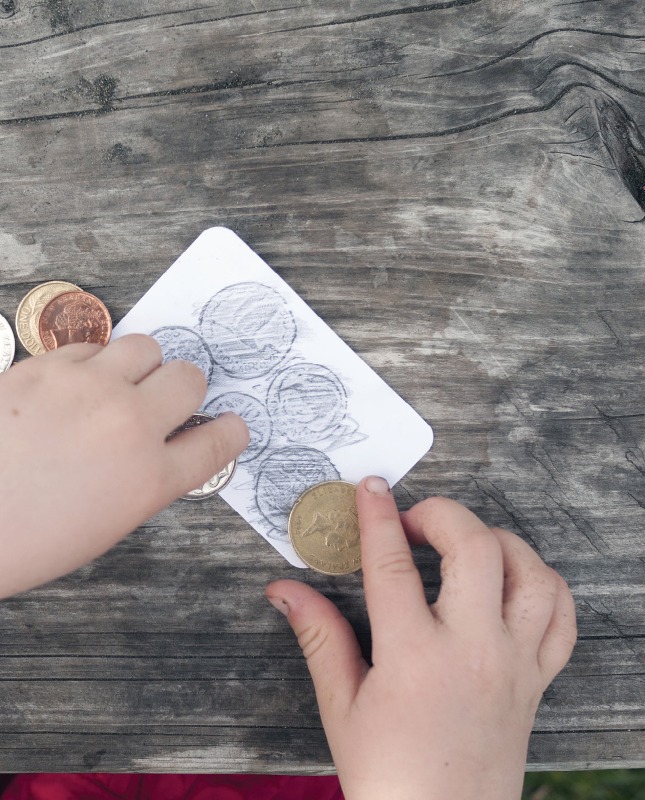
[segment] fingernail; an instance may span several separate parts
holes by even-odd
[[[390,488],[386,480],[381,477],[375,476],[370,476],[365,481],[365,487],[370,493],[378,495],[388,495]]]
[[[289,606],[285,600],[279,597],[275,596],[267,596],[267,600],[281,613],[286,616],[288,615],[289,611]]]

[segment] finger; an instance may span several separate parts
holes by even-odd
[[[516,535],[503,529],[496,528],[491,531],[497,538],[502,549],[504,565],[504,584],[502,614],[505,623],[512,636],[526,649],[536,652],[552,617],[557,593],[556,573],[548,567],[531,547]]]
[[[172,493],[177,497],[201,486],[219,472],[244,451],[249,442],[249,433],[245,422],[233,412],[226,412],[212,421],[179,433],[167,442],[166,446],[171,462],[170,479],[172,486]]]
[[[374,664],[379,657],[379,649],[417,637],[422,626],[432,622],[422,582],[411,553],[394,499],[384,479],[371,476],[358,483],[356,491],[356,504],[358,513],[361,541],[361,556],[366,603],[372,631]]]
[[[297,581],[281,580],[269,584],[265,591],[266,598],[286,616],[298,640],[313,681],[322,721],[326,730],[342,717],[355,698],[368,667],[363,658],[352,627],[332,602],[310,587]]]
[[[557,596],[552,616],[539,648],[538,653],[538,664],[544,679],[544,689],[567,663],[573,651],[577,638],[577,631],[575,603],[569,588],[563,578],[556,573]]]
[[[45,352],[34,357],[40,360],[46,359],[50,362],[54,361],[81,362],[92,358],[105,350],[104,346],[94,343],[83,343],[70,344]]]
[[[503,563],[501,547],[497,538],[479,518],[459,503],[442,497],[434,497],[423,501],[401,515],[402,524],[409,539],[414,542],[425,540],[432,545],[442,558],[441,569],[442,583],[438,599],[432,607],[433,614],[445,622],[452,620],[457,624],[481,628],[485,624],[498,626],[501,621],[503,582]]]
[[[172,360],[155,370],[138,383],[138,390],[161,433],[165,437],[182,424],[199,408],[206,394],[207,384],[204,374],[199,367],[186,361]]]
[[[138,383],[161,365],[163,358],[161,348],[154,338],[143,334],[131,334],[122,337],[109,344],[97,357],[97,362],[104,368],[111,369],[132,383]]]

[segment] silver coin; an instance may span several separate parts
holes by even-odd
[[[219,493],[232,479],[237,465],[237,461],[233,460],[222,470],[215,475],[201,487],[193,490],[182,496],[181,499],[190,500],[200,500]]]
[[[203,485],[181,496],[181,499],[192,500],[200,500],[219,493],[232,479],[237,465],[237,463],[235,459],[224,468],[217,473]],[[179,433],[209,422],[217,418],[209,414],[199,412],[192,415],[189,419],[170,434],[169,439]]]
[[[6,371],[11,365],[13,361],[15,353],[15,337],[12,329],[9,323],[4,317],[0,315],[0,372]]]

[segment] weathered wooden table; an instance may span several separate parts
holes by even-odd
[[[367,362],[435,426],[435,448],[396,488],[401,507],[438,492],[467,503],[490,524],[506,526],[528,540],[569,581],[578,605],[580,641],[571,663],[546,694],[530,745],[530,768],[645,765],[645,567],[644,240],[645,176],[645,8],[640,0],[450,0],[424,3],[400,0],[198,0],[1,0],[0,5],[0,312],[11,317],[25,291],[46,279],[65,278],[101,296],[117,321],[200,232],[213,224],[234,228]],[[334,599],[368,641],[360,576],[333,579],[292,569],[221,500],[200,504],[176,503],[97,562],[64,579],[0,604],[0,770],[329,772],[332,768],[306,668],[290,629],[262,596],[265,583],[280,576],[302,577]],[[417,555],[431,598],[437,591],[438,567],[428,548]]]

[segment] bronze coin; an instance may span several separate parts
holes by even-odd
[[[361,566],[360,534],[355,500],[356,488],[354,484],[339,480],[321,482],[303,492],[294,505],[289,516],[288,529],[290,540],[298,556],[311,568],[329,575],[342,575],[357,571]]]
[[[89,293],[82,291],[62,293],[50,300],[42,310],[38,324],[39,336],[46,350],[53,350],[70,343],[97,343],[104,346],[108,344],[112,329],[110,314],[101,300]]]

